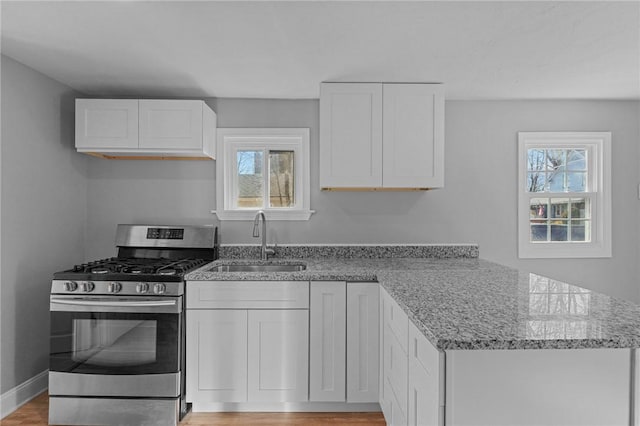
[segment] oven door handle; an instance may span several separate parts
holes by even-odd
[[[133,301],[131,302],[103,301],[69,300],[61,299],[51,299],[51,303],[57,303],[70,305],[93,306],[127,307],[149,307],[172,306],[176,305],[176,300],[148,301]]]
[[[156,313],[180,313],[183,307],[178,303],[179,299],[159,300],[121,301],[113,301],[101,300],[103,301],[59,298],[52,296],[50,299],[50,311],[71,311],[94,312],[118,312],[147,313],[151,312]]]

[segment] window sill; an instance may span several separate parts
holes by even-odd
[[[315,211],[313,210],[297,210],[293,211],[271,210],[264,210],[266,219],[270,221],[307,221]],[[211,213],[217,215],[218,219],[222,221],[226,220],[235,221],[249,221],[254,219],[258,210],[249,210],[237,211],[221,210],[223,211],[212,210]]]
[[[558,242],[560,243],[539,243],[533,244],[527,242],[519,245],[519,253],[518,257],[522,259],[533,259],[537,258],[541,259],[550,258],[608,258],[612,257],[611,243],[582,243],[578,242],[572,243]]]

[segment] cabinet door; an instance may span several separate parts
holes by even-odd
[[[444,99],[442,86],[434,84],[383,84],[383,187],[399,187],[435,188],[444,186]]]
[[[243,402],[247,400],[247,310],[188,310],[186,316],[187,325],[186,330],[187,357],[186,362],[186,386],[187,400],[194,403],[195,410],[200,402],[204,404],[214,402]]]
[[[140,110],[140,149],[167,149],[184,150],[189,149],[202,150],[203,142],[203,102],[199,100],[140,100],[139,106]]]
[[[248,315],[248,401],[253,402],[295,402],[308,400],[308,369],[309,331],[308,310],[249,310]]]
[[[345,187],[380,187],[382,183],[382,85],[378,83],[321,83],[320,100],[320,188]]]
[[[310,391],[309,400],[314,401],[345,401],[346,375],[345,357],[346,349],[346,316],[347,312],[346,303],[346,297],[347,291],[345,282],[318,281],[310,283],[310,308],[309,313],[310,319]]]
[[[77,149],[85,151],[94,149],[109,148],[130,148],[134,149],[138,147],[138,100],[133,99],[76,99],[75,122],[75,145]]]
[[[408,426],[438,426],[440,410],[440,356],[436,348],[431,345],[414,324],[409,323],[409,368],[408,383]]]
[[[379,352],[379,283],[347,283],[347,402],[378,402]]]

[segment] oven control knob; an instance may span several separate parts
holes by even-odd
[[[93,282],[87,281],[89,282],[81,282],[80,285],[80,290],[83,292],[90,292],[94,290],[95,286]]]
[[[122,288],[122,284],[118,282],[109,282],[107,286],[107,292],[112,293],[116,293],[120,292]]]
[[[76,291],[76,290],[78,286],[76,282],[72,281],[67,281],[69,282],[65,282],[63,285],[64,290],[70,292]]]
[[[149,285],[146,283],[138,283],[136,287],[137,294],[138,293],[147,293],[149,289]]]
[[[166,285],[161,283],[157,283],[154,285],[153,292],[156,294],[161,294],[165,293],[166,289]]]

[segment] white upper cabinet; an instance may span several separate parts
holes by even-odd
[[[442,86],[431,84],[384,84],[383,89],[383,187],[395,187],[436,188],[444,186],[444,101]]]
[[[382,85],[363,83],[354,84],[330,83],[322,83],[320,99],[320,184],[322,188],[343,187],[380,187],[382,180]]]
[[[187,100],[139,100],[139,113],[140,121],[139,134],[140,138],[139,143],[139,148],[160,149],[158,148],[195,150],[203,147],[203,102]]]
[[[138,100],[124,99],[76,99],[76,108],[75,117],[76,129],[75,144],[78,151],[109,149],[136,149],[138,145]]]
[[[322,189],[418,189],[444,187],[444,89],[440,84],[352,83],[322,83],[320,98],[320,184]]]
[[[202,100],[150,100],[122,99],[76,99],[76,149],[80,152],[84,152],[106,158],[215,158],[215,141],[216,115]]]

